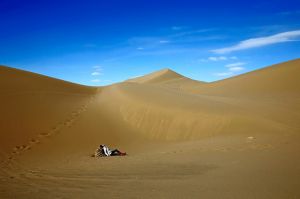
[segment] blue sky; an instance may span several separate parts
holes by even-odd
[[[86,85],[105,85],[141,75],[164,68],[170,68],[184,75],[194,79],[211,82],[247,72],[273,64],[293,59],[300,58],[300,2],[295,0],[245,1],[155,0],[87,0],[83,1],[49,0],[32,1],[14,0],[0,0],[0,64],[34,72]]]

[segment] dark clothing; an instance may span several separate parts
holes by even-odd
[[[121,152],[117,149],[111,151],[111,156],[117,156],[122,154],[122,152]]]

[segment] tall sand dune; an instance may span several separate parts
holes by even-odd
[[[210,83],[200,82],[185,77],[173,71],[166,69],[137,78],[105,87],[91,87],[75,84],[52,78],[3,66],[0,66],[0,104],[1,108],[0,123],[0,198],[151,198],[155,197],[170,198],[299,198],[300,161],[297,155],[300,151],[299,142],[300,120],[299,79],[297,75],[300,71],[300,60],[294,60],[224,80]],[[124,157],[98,158],[89,157],[100,143],[126,151],[129,155]]]

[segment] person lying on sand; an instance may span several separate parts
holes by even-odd
[[[106,146],[103,144],[102,144],[98,147],[100,148],[97,148],[95,152],[94,157],[112,156],[122,156],[126,155],[126,152],[122,152],[117,149],[111,150]]]

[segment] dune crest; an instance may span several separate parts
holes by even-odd
[[[151,73],[143,76],[127,80],[127,82],[144,83],[161,83],[165,81],[168,81],[180,78],[183,78],[183,76],[167,68],[157,71]]]
[[[166,68],[166,69],[159,70],[143,76],[127,80],[124,82],[130,82],[142,84],[149,84],[160,85],[166,87],[184,91],[189,89],[200,85],[205,84],[205,82],[198,81],[194,80],[191,79],[181,75],[170,69]]]

